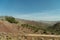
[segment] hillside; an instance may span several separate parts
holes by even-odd
[[[0,20],[0,32],[12,33],[15,33],[13,32],[17,33],[17,28],[16,30],[17,26],[16,24],[12,24],[6,21],[4,21]]]
[[[18,23],[16,23],[14,22],[14,23],[11,23],[8,20],[5,20],[5,17],[4,16],[3,17],[1,16],[0,18],[2,19],[0,19],[0,32],[11,33],[13,34],[21,33],[21,34],[29,33],[30,34],[30,33],[32,34],[35,33],[35,34],[59,34],[60,32],[59,30],[60,30],[60,25],[59,25],[60,23],[57,22],[57,21],[55,22],[55,21],[51,22],[50,21],[48,22],[48,21],[42,21],[40,22],[40,21],[39,22],[38,21],[29,21],[30,20],[18,19],[18,18],[16,18],[14,20],[18,21]],[[10,19],[9,17],[8,19]],[[52,30],[54,30],[52,31]],[[13,22],[13,21],[12,21]],[[56,25],[57,24],[57,25]],[[57,31],[56,31],[57,30]]]
[[[6,16],[6,17],[4,16],[3,17],[0,17],[0,35],[2,40],[4,39],[5,40],[6,39],[6,40],[24,40],[27,39],[27,40],[32,40],[33,39],[34,40],[36,39],[36,40],[41,40],[43,38],[37,37],[37,36],[42,36],[44,38],[44,37],[47,37],[48,34],[48,37],[54,37],[55,34],[55,37],[56,37],[56,35],[60,35],[60,22],[59,21],[31,21],[31,20],[18,19],[18,18],[10,17],[10,16]],[[30,37],[28,37],[28,36],[34,36],[34,38],[30,39]],[[6,17],[8,17],[6,18]],[[27,37],[26,37],[27,36]],[[36,36],[36,37],[35,36]],[[60,37],[60,36],[59,37]],[[44,40],[45,40],[45,39]]]
[[[5,20],[5,17],[0,17],[1,18],[0,21],[0,32],[12,33],[12,34],[16,33],[17,34],[19,32],[24,34],[25,33],[40,33],[45,29],[45,27],[49,26],[48,25],[44,23],[40,22],[32,21],[20,19],[18,19],[20,20],[16,19],[19,23],[18,24],[12,23],[9,22]],[[2,19],[4,20],[1,20]],[[40,31],[41,29],[41,32]]]

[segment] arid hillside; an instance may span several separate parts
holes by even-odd
[[[0,32],[4,32],[11,33],[15,33],[13,32],[17,33],[17,28],[16,30],[17,26],[17,25],[12,23],[12,24],[6,21],[4,21],[0,20]]]
[[[19,19],[15,19],[19,22],[18,23],[14,23],[16,22],[12,23],[8,22],[11,20],[8,20],[10,17],[6,20],[6,18],[4,17],[0,17],[0,32],[13,33],[11,34],[16,33],[17,35],[18,32],[23,33],[41,33],[42,31],[44,29],[46,29],[44,27],[50,26],[46,24],[41,22],[32,21],[20,19],[18,20]],[[39,31],[41,30],[41,32]],[[13,22],[13,21],[12,20],[12,22]]]
[[[29,20],[18,19],[13,17],[9,17],[10,16],[0,17],[0,32],[5,32],[6,33],[18,34],[18,33],[25,34],[26,33],[30,34],[30,33],[32,34],[35,33],[35,34],[59,34],[60,32],[59,30],[60,29],[60,23],[57,22],[57,23],[56,22],[54,23],[54,22],[50,22],[50,23],[52,23],[53,25],[49,24],[49,22],[47,23],[47,22],[42,22],[42,21],[41,22],[37,22],[37,21],[29,21]],[[54,29],[54,30],[53,29]],[[52,31],[53,30],[53,31]]]
[[[11,23],[10,22],[3,20],[5,21],[1,20],[0,21],[0,32],[10,33],[15,34],[13,33],[17,34],[18,32],[23,33],[33,33],[33,31],[30,31],[32,30],[21,26],[21,24],[17,23],[19,24]]]
[[[38,22],[38,21],[30,21],[31,20],[17,19],[18,18],[10,17],[10,16],[0,17],[0,35],[2,40],[4,39],[5,40],[6,39],[6,40],[10,40],[11,39],[11,40],[24,40],[27,39],[27,40],[33,40],[34,39],[35,40],[36,39],[36,40],[41,40],[41,39],[44,38],[43,36],[45,35],[48,35],[50,37],[49,35],[52,35],[53,36],[53,35],[60,35],[60,22],[45,22],[43,21],[43,22],[42,21],[41,22],[40,21]],[[39,35],[42,36],[42,38],[39,37],[32,37],[32,36],[39,36]],[[30,37],[27,36],[31,36],[32,37],[32,39],[30,39]],[[45,39],[42,39],[45,40]],[[38,34],[40,34],[38,35]],[[22,36],[24,36],[22,37]],[[51,25],[52,24],[52,25]],[[31,35],[30,34],[31,34]],[[35,35],[36,34],[36,35]],[[4,36],[4,37],[3,37]],[[46,37],[46,36],[45,37]],[[60,36],[59,37],[60,37]],[[52,38],[53,39],[53,38]],[[55,39],[55,38],[54,38]]]

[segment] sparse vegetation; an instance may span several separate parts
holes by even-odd
[[[39,29],[40,31],[40,28],[27,24],[21,24],[21,26],[34,30],[34,33],[38,32]]]
[[[5,20],[4,19],[0,19],[4,21],[0,21],[0,23],[1,25],[0,25],[0,28],[2,32],[6,32],[6,33],[12,33],[13,35],[14,33],[18,33],[20,36],[18,36],[18,35],[14,38],[13,36],[10,37],[10,35],[7,34],[8,36],[6,36],[6,40],[13,40],[14,39],[15,40],[16,37],[16,40],[18,39],[18,40],[21,40],[22,38],[20,34],[24,34],[24,33],[27,33],[28,34],[28,33],[35,33],[36,34],[37,33],[37,34],[52,34],[52,35],[60,35],[60,22],[57,22],[56,24],[53,25],[50,25],[48,26],[48,24],[47,25],[42,23],[34,22],[33,21],[31,22],[31,21],[24,21],[24,20],[20,22],[19,24],[16,24],[16,23],[18,23],[18,21],[16,21],[16,19],[14,17],[11,17],[11,16],[5,16]],[[2,36],[2,37],[0,37],[0,39],[2,39],[2,37],[4,38],[4,36],[6,34],[2,33],[2,35],[0,35],[0,36]],[[23,38],[28,39],[26,37]],[[7,23],[6,21],[8,21]],[[21,23],[21,22],[23,22]],[[19,37],[17,38],[17,37]],[[9,22],[10,22],[10,23]],[[15,24],[14,23],[15,23]],[[18,38],[19,38],[19,39]],[[23,40],[24,40],[24,39]]]

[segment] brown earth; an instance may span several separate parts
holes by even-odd
[[[6,21],[1,21],[0,19],[0,32],[4,32],[11,33],[17,33],[17,28],[16,30],[17,25],[16,24],[12,24]]]
[[[17,24],[14,24],[14,23],[10,23],[6,21],[2,21],[2,20],[0,20],[0,32],[5,32],[5,33],[12,33],[12,34],[17,34],[19,32],[22,34],[22,33],[34,33],[31,31],[31,29],[24,28],[21,26]],[[19,27],[19,28],[18,28]],[[18,30],[19,29],[19,30]]]

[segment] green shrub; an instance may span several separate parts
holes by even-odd
[[[15,18],[10,16],[9,18],[9,16],[5,16],[5,20],[11,23],[17,23],[19,22],[15,20]]]
[[[38,27],[27,24],[21,24],[22,27],[24,27],[34,30],[34,33],[39,31],[37,30],[40,30],[40,28],[38,28]]]

